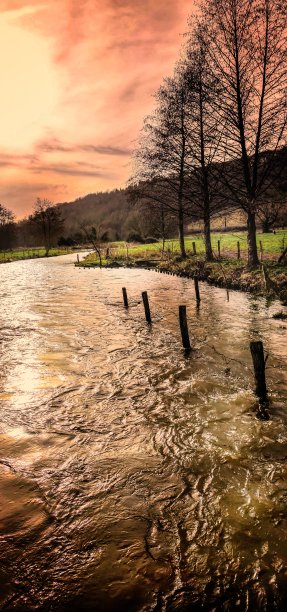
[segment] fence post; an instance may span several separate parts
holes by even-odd
[[[252,357],[254,369],[255,383],[256,385],[255,392],[259,399],[263,403],[267,402],[267,391],[265,373],[265,369],[267,358],[265,360],[264,353],[264,349],[262,341],[250,342],[250,349]]]
[[[261,239],[260,241],[260,258],[262,262],[263,259],[263,247]]]
[[[148,296],[146,291],[145,291],[143,292],[142,293],[142,297],[144,306],[146,321],[149,323],[151,323],[151,317],[149,303]]]
[[[193,255],[196,255],[197,254],[196,247],[196,243],[194,242],[192,242],[193,250]]]
[[[220,241],[219,239],[218,241],[218,255],[219,259],[221,256]]]
[[[125,308],[128,308],[129,305],[128,304],[127,292],[126,288],[122,288],[123,300]]]
[[[237,244],[237,258],[239,261],[241,256],[240,251],[240,241],[238,241]]]
[[[199,285],[198,278],[196,277],[194,277],[195,292],[196,296],[197,303],[199,303],[201,300],[200,296]]]
[[[179,317],[180,325],[182,340],[183,347],[186,351],[190,351],[191,349],[187,322],[186,311],[186,306],[184,305],[180,305],[179,308]]]

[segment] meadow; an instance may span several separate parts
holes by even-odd
[[[220,244],[220,252],[221,258],[238,259],[238,242],[240,246],[240,259],[247,260],[247,232],[241,232],[236,233],[226,232],[214,232],[212,235],[212,246],[215,256],[218,256],[218,241]],[[116,242],[109,245],[109,254],[112,259],[128,259],[154,258],[159,259],[162,254],[162,242],[147,244],[128,244],[124,242]],[[262,259],[277,260],[280,255],[287,246],[287,230],[280,230],[275,233],[265,234],[258,232],[257,237],[258,248]],[[194,244],[197,255],[205,255],[203,234],[194,234],[186,237],[185,242],[187,255],[194,255]],[[179,242],[177,239],[168,239],[165,244],[165,250],[166,256],[170,255],[176,255],[180,253]],[[98,264],[98,257],[94,252],[87,256],[82,265]],[[103,265],[109,262],[103,257]]]
[[[7,251],[0,251],[0,263],[2,263],[14,261],[27,259],[40,258],[45,257],[45,252],[46,252],[44,248],[37,248],[15,249]],[[69,249],[65,248],[61,248],[55,247],[57,248],[51,248],[49,252],[48,257],[57,256],[67,254],[73,252]]]

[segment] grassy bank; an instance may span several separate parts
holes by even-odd
[[[216,260],[210,263],[205,261],[203,237],[199,235],[186,237],[186,245],[188,256],[186,260],[181,260],[179,253],[179,245],[177,240],[169,240],[166,245],[166,251],[163,257],[161,250],[161,244],[157,243],[144,245],[126,245],[122,243],[116,243],[109,246],[109,257],[106,259],[106,249],[103,249],[103,266],[114,266],[121,265],[133,267],[138,266],[155,268],[163,272],[168,272],[192,278],[196,276],[200,279],[218,286],[252,292],[262,295],[269,294],[287,302],[287,268],[285,263],[278,264],[277,260],[287,243],[287,232],[280,231],[275,234],[258,234],[258,246],[262,245],[262,261],[264,265],[265,277],[260,266],[257,270],[249,270],[247,266],[247,240],[246,233],[237,234],[225,233],[212,235],[212,241]],[[99,260],[95,253],[90,253],[79,265],[84,267],[99,266]],[[240,259],[237,259],[238,251],[237,242],[240,242]],[[220,240],[220,259],[218,255],[218,240]],[[193,243],[195,243],[195,256]]]
[[[215,232],[211,234],[212,247],[216,256],[218,253],[218,241],[220,241],[220,252],[223,257],[237,257],[238,242],[240,246],[240,255],[242,259],[247,259],[247,232],[241,232],[235,233],[227,232]],[[262,245],[262,259],[270,259],[277,258],[287,245],[287,230],[280,230],[275,233],[265,234],[257,232],[257,243],[259,252]],[[131,257],[142,257],[161,254],[162,245],[160,241],[159,243],[146,244],[128,245],[128,252]],[[193,243],[195,243],[196,254],[202,255],[205,253],[203,235],[201,234],[195,234],[186,237],[185,241],[187,253],[193,253]],[[122,242],[112,244],[111,254],[117,257],[126,257],[126,243]],[[164,248],[174,254],[179,254],[179,242],[177,239],[167,240]]]
[[[28,259],[41,258],[45,257],[45,248],[30,248],[28,249],[17,249],[10,251],[0,251],[0,263],[6,263],[14,261]],[[70,249],[64,248],[52,248],[49,252],[48,257],[50,257],[68,254],[74,252]]]

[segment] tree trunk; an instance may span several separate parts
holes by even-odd
[[[184,236],[184,221],[183,214],[182,205],[179,206],[178,217],[178,225],[179,237],[180,251],[181,257],[185,259],[186,257],[185,243]]]
[[[199,99],[200,121],[200,144],[201,166],[202,177],[201,178],[201,186],[203,198],[203,205],[204,209],[203,213],[204,219],[204,236],[206,256],[206,261],[213,261],[213,256],[211,242],[210,219],[210,200],[209,179],[208,170],[206,165],[205,146],[206,148],[205,141],[204,125],[205,121],[204,112],[204,107],[202,85],[202,75],[200,71],[199,90]]]
[[[212,261],[213,259],[213,255],[211,241],[210,216],[208,210],[207,214],[204,214],[204,239],[205,243],[206,259],[208,261]]]
[[[259,266],[259,261],[256,240],[256,228],[255,213],[250,210],[248,212],[247,225],[248,233],[247,237],[248,245],[248,263],[249,267],[253,268]]]
[[[270,224],[269,220],[265,219],[262,223],[262,229],[263,233],[271,233],[271,222]]]

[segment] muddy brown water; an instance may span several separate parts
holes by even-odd
[[[3,610],[183,611],[188,610],[286,611],[287,599],[287,503],[286,470],[287,446],[287,362],[286,323],[271,318],[281,306],[231,290],[229,303],[225,291],[201,284],[201,308],[196,307],[192,281],[141,270],[87,270],[74,268],[75,255],[44,260],[17,262],[1,266],[0,355],[0,605]],[[271,401],[271,419],[266,423],[255,418],[249,341],[261,338],[269,355],[267,377]],[[178,323],[178,304],[187,304],[191,340],[195,350],[187,358],[182,351]],[[144,289],[149,293],[153,327],[146,325],[140,295]],[[131,304],[128,312],[122,306],[121,287],[126,286]]]

